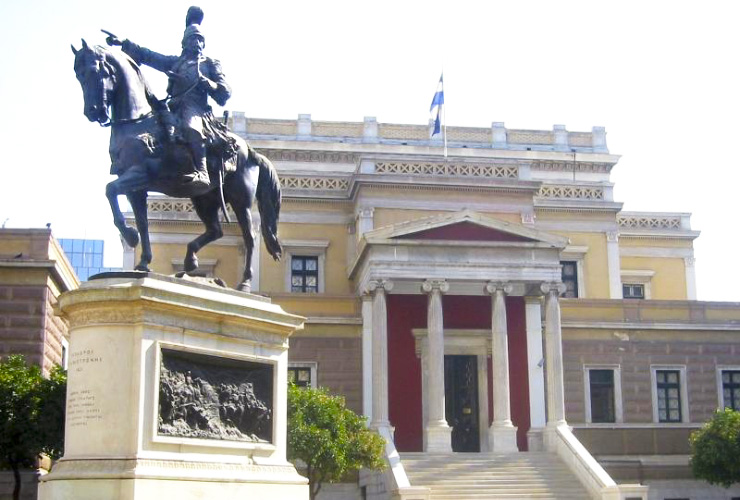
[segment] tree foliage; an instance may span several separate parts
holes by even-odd
[[[385,441],[380,435],[368,429],[365,424],[365,419],[346,408],[344,398],[330,395],[325,389],[299,388],[291,384],[288,390],[288,443],[287,447],[288,459],[292,461],[299,460],[304,463],[310,484],[310,499],[314,499],[324,483],[337,482],[348,473],[362,468],[379,469],[385,467],[384,454]]]
[[[718,410],[710,420],[700,429],[692,433],[690,437],[691,453],[691,464],[694,476],[705,480],[711,484],[717,484],[727,488],[736,483],[740,483],[740,412],[727,408],[723,410]]]
[[[13,498],[18,499],[20,492],[20,469],[33,467],[39,454],[45,453],[54,458],[60,456],[63,450],[64,428],[64,413],[66,393],[66,373],[58,367],[53,370],[49,379],[44,379],[38,366],[28,366],[23,356],[13,355],[0,362],[0,468],[8,468],[13,471],[15,480]]]

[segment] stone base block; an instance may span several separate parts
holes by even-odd
[[[489,429],[489,441],[491,452],[519,452],[516,439],[517,428],[512,425],[497,425],[495,422]]]
[[[192,500],[238,498],[262,498],[308,500],[307,479],[298,474],[292,464],[278,465],[249,465],[168,460],[116,460],[112,459],[90,460],[66,460],[62,459],[39,485],[39,500],[99,500],[103,498],[113,500]]]
[[[452,428],[448,426],[427,426],[424,431],[425,443],[425,452],[452,452],[451,437]]]

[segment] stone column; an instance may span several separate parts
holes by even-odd
[[[545,359],[547,390],[547,427],[552,427],[565,424],[563,366],[561,320],[561,315],[559,301],[559,295],[565,291],[565,286],[561,283],[543,283],[540,288],[545,295]]]
[[[368,418],[368,422],[372,421],[372,401],[373,373],[372,366],[373,332],[372,328],[373,302],[373,295],[368,291],[362,294],[362,319],[363,323],[362,330],[362,363],[363,385],[363,414]]]
[[[372,305],[372,416],[371,427],[377,429],[382,428],[390,428],[388,405],[388,358],[387,335],[387,318],[386,295],[393,287],[393,282],[386,280],[373,280],[368,283],[368,290],[373,294]]]
[[[612,299],[622,299],[622,294],[620,254],[618,238],[618,232],[616,231],[606,232],[607,244],[607,257],[610,297]]]
[[[489,446],[492,452],[505,452],[518,451],[516,440],[517,428],[513,426],[511,419],[507,325],[505,294],[511,293],[512,289],[510,284],[499,282],[489,282],[486,286],[486,292],[492,296],[492,354],[493,386],[492,391],[494,415],[492,424],[489,430]]]
[[[442,293],[449,291],[449,284],[443,280],[427,280],[422,285],[422,290],[428,294],[427,337],[427,354],[426,358],[428,375],[426,387],[427,411],[427,420],[425,430],[425,452],[451,452],[451,430],[445,418],[444,354],[444,345]]]
[[[525,297],[526,328],[527,339],[528,378],[529,386],[530,429],[528,433],[528,451],[543,451],[543,430],[546,424],[546,414],[543,345],[541,307],[540,296]]]
[[[696,276],[695,271],[695,259],[692,255],[684,258],[685,265],[685,269],[687,288],[687,300],[697,300]]]

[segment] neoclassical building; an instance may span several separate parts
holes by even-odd
[[[442,140],[429,140],[427,126],[378,123],[374,117],[360,122],[321,122],[301,114],[297,120],[252,119],[235,112],[229,125],[275,163],[284,189],[280,231],[285,257],[277,263],[260,247],[255,254],[253,293],[266,295],[289,311],[307,317],[305,329],[290,339],[290,376],[299,384],[325,387],[346,397],[349,407],[368,416],[370,425],[386,437],[389,469],[334,488],[336,498],[431,498],[442,494],[519,495],[524,498],[725,499],[740,497],[740,489],[721,490],[692,479],[688,463],[688,436],[722,406],[740,407],[740,304],[696,301],[693,242],[700,234],[691,228],[689,214],[626,212],[614,197],[610,175],[620,157],[609,152],[603,127],[576,133],[556,124],[552,130],[514,130],[494,122],[490,128],[448,127],[448,156],[443,156]],[[167,274],[181,270],[186,244],[203,230],[189,201],[154,197],[149,202],[155,271]],[[202,268],[234,286],[241,277],[245,251],[237,227],[226,224],[224,237],[199,252]],[[134,250],[126,251],[125,267],[134,267]]]

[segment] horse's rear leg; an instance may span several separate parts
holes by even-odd
[[[251,214],[249,209],[244,203],[231,203],[240,226],[245,246],[245,263],[242,282],[237,287],[238,290],[247,292],[251,291],[251,280],[253,275],[252,270],[252,259],[255,242],[255,236],[253,230]]]
[[[140,271],[150,271],[148,266],[151,262],[152,256],[148,227],[147,202],[147,192],[142,190],[127,194],[127,198],[132,207],[141,240],[141,255],[139,263],[136,265],[135,270]]]
[[[206,227],[206,231],[188,244],[186,256],[184,262],[184,268],[185,272],[190,273],[194,271],[198,268],[198,261],[196,253],[204,246],[222,237],[223,233],[219,217],[219,209],[220,205],[217,197],[211,193],[191,199],[196,213]]]

